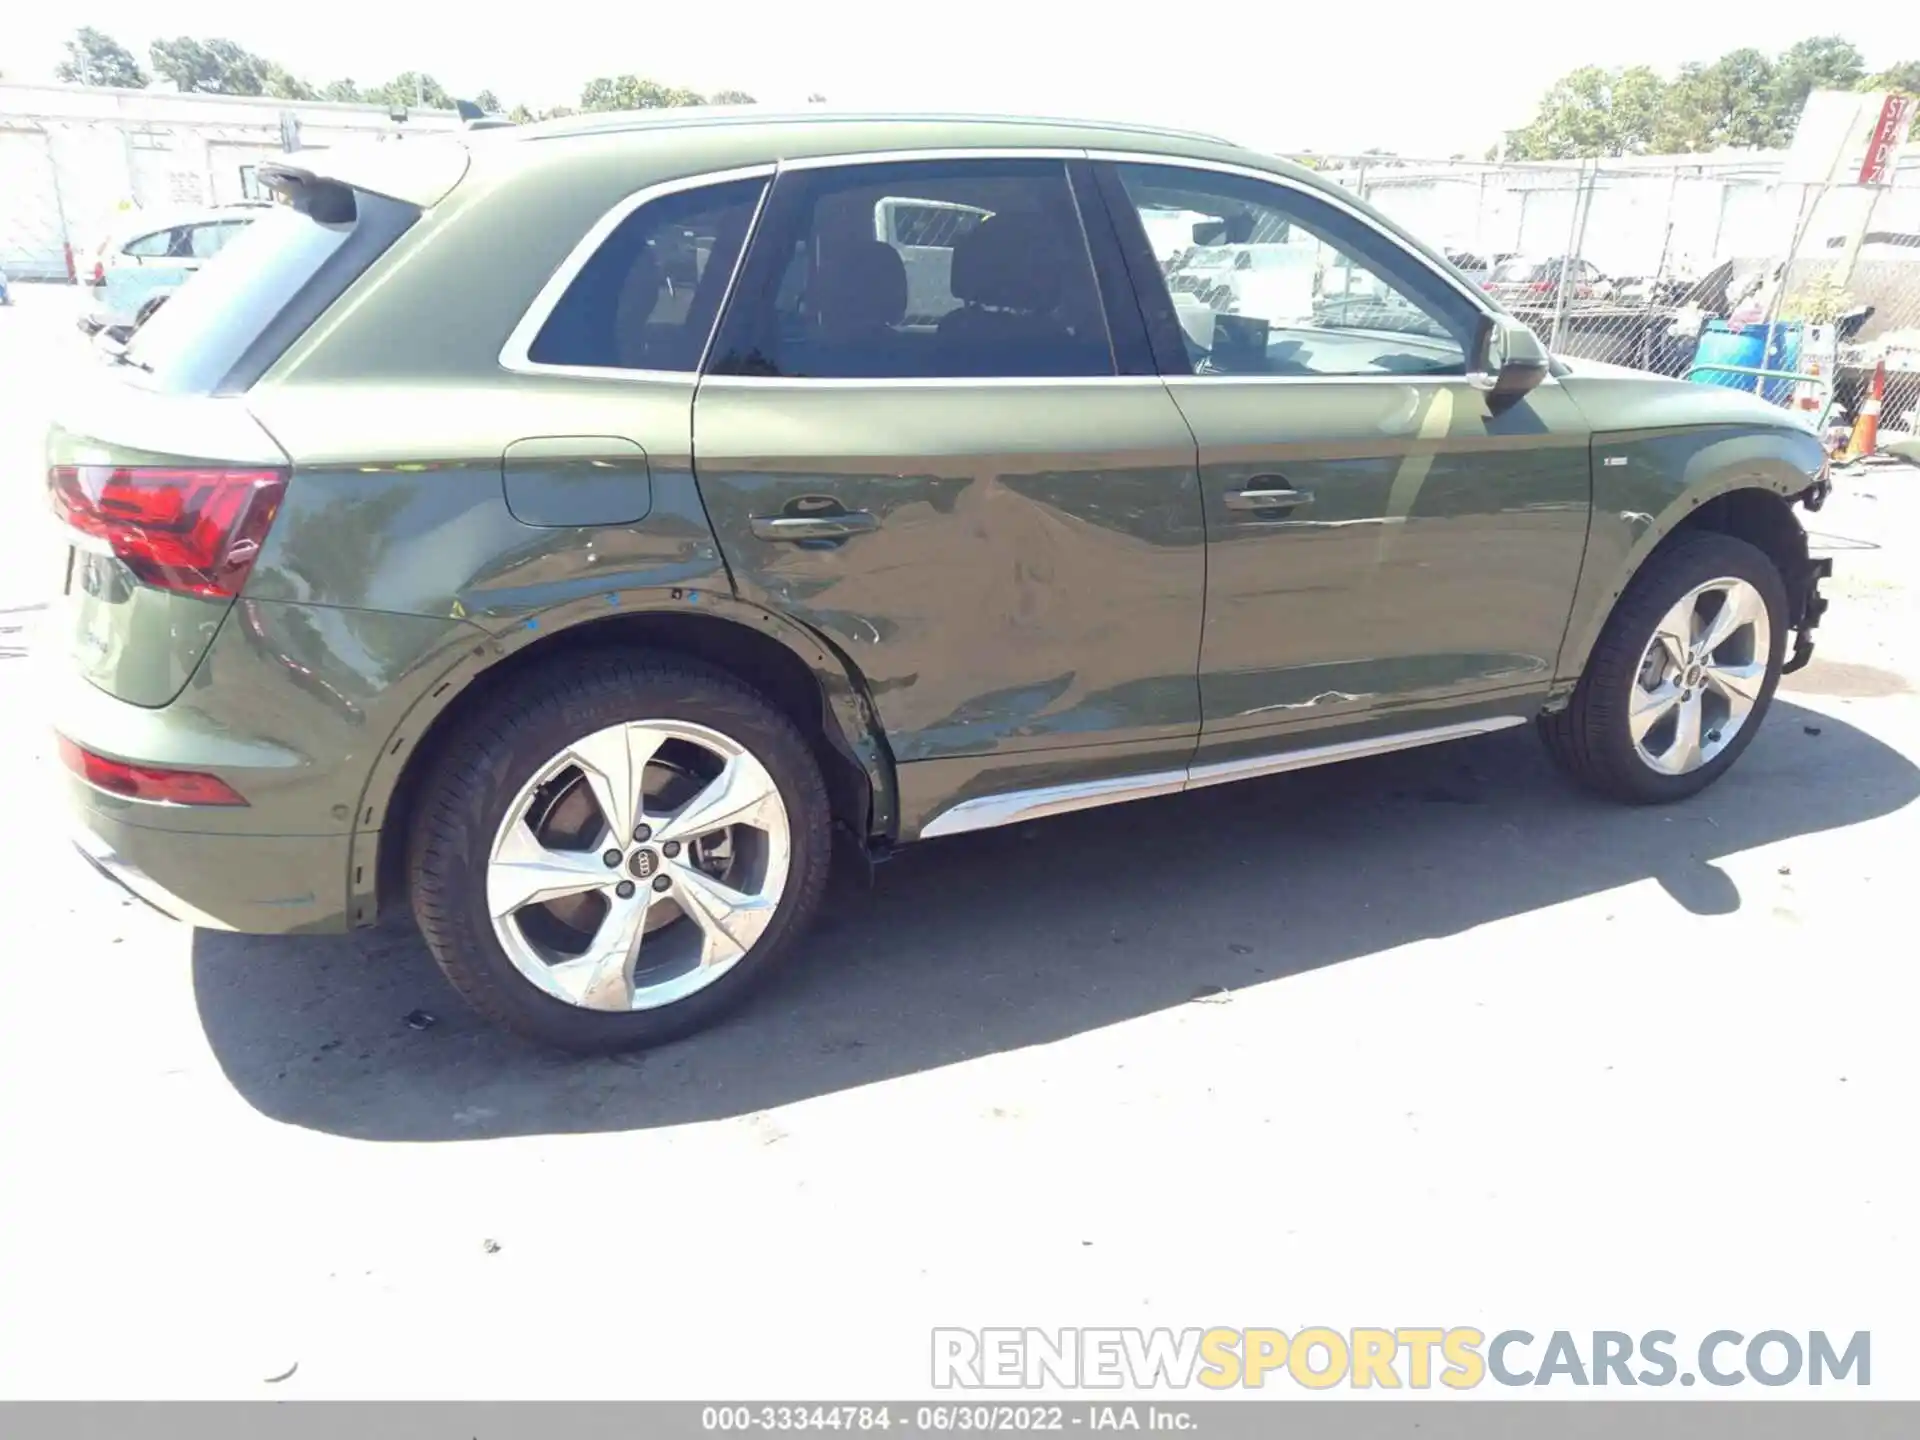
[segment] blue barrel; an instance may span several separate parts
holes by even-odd
[[[1716,363],[1777,370],[1797,370],[1799,366],[1802,325],[1798,322],[1775,322],[1769,325],[1749,325],[1736,328],[1721,320],[1711,320],[1704,326],[1695,351],[1692,381],[1754,392],[1757,377],[1749,373],[1703,368]],[[1789,403],[1794,381],[1769,379],[1758,393],[1775,404]]]

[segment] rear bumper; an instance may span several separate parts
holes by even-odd
[[[89,789],[83,782],[70,781],[79,793],[73,800],[71,836],[77,849],[99,873],[165,916],[201,928],[256,934],[336,933],[348,929],[346,875],[350,836],[249,836],[151,828],[102,812],[85,802]]]

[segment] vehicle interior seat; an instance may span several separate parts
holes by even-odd
[[[912,342],[899,329],[906,316],[909,288],[905,264],[895,247],[880,240],[853,238],[823,246],[808,291],[808,308],[813,324],[804,348],[809,358],[801,372],[858,377],[897,374],[907,358],[902,346]]]
[[[1005,374],[1010,349],[1018,353],[1022,370],[1033,375],[1106,373],[1112,361],[1096,314],[1080,318],[1069,315],[1074,260],[1060,240],[1061,229],[1035,214],[999,212],[959,238],[953,249],[949,288],[960,305],[937,322],[943,363],[957,374]]]

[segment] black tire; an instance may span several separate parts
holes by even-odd
[[[440,969],[465,1000],[487,1018],[535,1042],[578,1053],[599,1053],[657,1045],[709,1026],[735,1006],[778,964],[810,922],[827,884],[831,855],[830,803],[814,755],[793,722],[745,684],[726,673],[676,657],[597,652],[568,657],[518,676],[450,739],[423,785],[409,840],[409,886],[414,917]],[[774,918],[743,958],[707,987],[661,1008],[618,1013],[581,1008],[551,996],[520,974],[494,934],[485,896],[490,847],[507,807],[536,770],[568,745],[606,726],[645,718],[685,720],[720,732],[751,751],[772,777],[788,812],[792,861]]]
[[[1581,787],[1606,798],[1629,804],[1659,804],[1685,799],[1712,784],[1735,763],[1761,726],[1778,684],[1789,637],[1787,591],[1778,569],[1765,553],[1745,541],[1716,532],[1686,534],[1650,558],[1617,604],[1593,650],[1567,709],[1539,718],[1540,733],[1554,759]],[[1628,708],[1642,658],[1659,620],[1693,588],[1719,577],[1737,577],[1753,585],[1765,602],[1771,629],[1769,664],[1761,692],[1743,727],[1710,762],[1686,774],[1667,776],[1640,759],[1628,726]]]

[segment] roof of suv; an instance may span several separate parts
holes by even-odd
[[[312,170],[419,206],[435,206],[470,173],[487,185],[536,172],[596,191],[604,185],[628,195],[654,178],[710,173],[782,160],[911,151],[1010,149],[1122,150],[1153,155],[1204,157],[1254,164],[1306,178],[1311,173],[1204,133],[1108,121],[936,113],[853,112],[811,107],[791,111],[754,107],[685,107],[578,115],[535,123],[411,137],[401,144],[366,142],[262,163],[261,180]]]
[[[755,106],[691,107],[578,114],[515,127],[500,127],[488,133],[526,140],[633,131],[721,126],[765,128],[896,124],[916,129],[949,126],[959,130],[1017,127],[1026,131],[1096,132],[1192,141],[1234,147],[1232,140],[1205,132],[1116,121],[974,113],[832,110],[814,107],[786,111]],[[1023,136],[1031,144],[1036,136]]]

